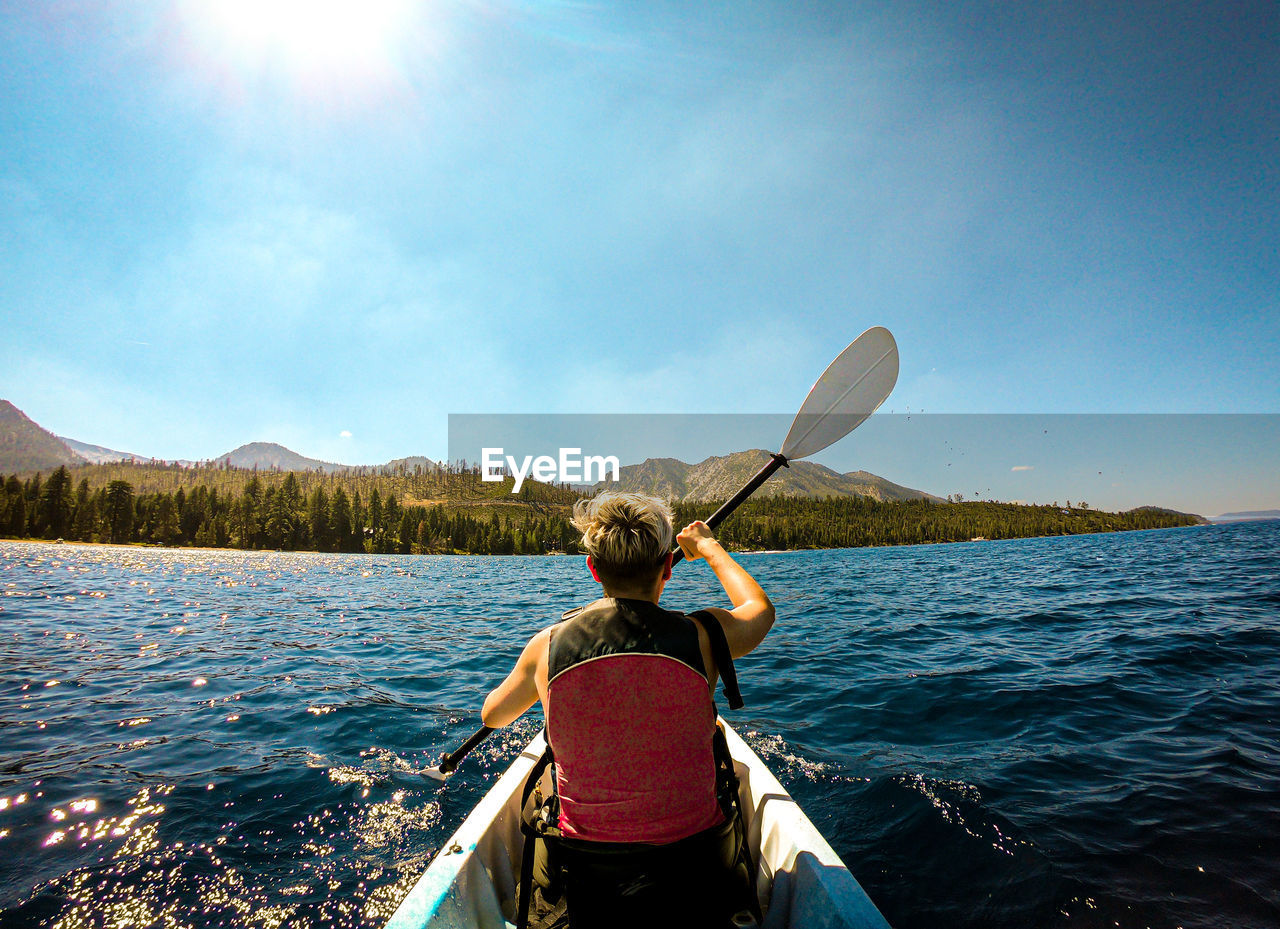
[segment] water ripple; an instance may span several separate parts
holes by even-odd
[[[803,805],[896,927],[1280,926],[1280,626],[1280,523],[1187,530],[950,546],[743,556],[778,602],[780,623],[762,648],[739,665],[748,707],[730,718]],[[593,593],[581,560],[313,555],[0,543],[0,927],[381,925],[435,850],[539,725],[536,714],[487,741],[443,789],[421,772],[473,730],[482,698],[509,668],[526,637]],[[690,565],[668,587],[670,604],[722,603],[724,598],[706,566]]]

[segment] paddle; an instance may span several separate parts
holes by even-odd
[[[896,344],[886,328],[873,327],[854,340],[827,368],[812,387],[791,425],[780,452],[772,454],[770,459],[737,493],[705,521],[714,530],[779,468],[823,450],[848,434],[870,416],[886,399],[896,383],[899,365]],[[483,725],[457,749],[444,755],[439,765],[424,772],[428,776],[443,780],[455,771],[459,763],[494,730]],[[683,551],[678,546],[673,553],[673,566],[683,560]]]

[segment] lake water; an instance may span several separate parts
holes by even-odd
[[[742,556],[776,601],[780,620],[764,646],[738,664],[747,707],[725,715],[788,786],[895,927],[1280,927],[1280,521],[1113,535],[919,547]],[[532,717],[486,742],[443,789],[419,773],[478,726],[478,707],[534,631],[597,593],[580,558],[467,558],[185,551],[0,543],[0,926],[379,926],[494,777],[539,726]],[[725,602],[705,564],[680,566],[663,603],[687,608]]]

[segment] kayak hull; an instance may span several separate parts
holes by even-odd
[[[765,915],[762,929],[889,929],[888,924],[842,861],[771,772],[731,727],[723,724],[740,783],[740,799],[747,826],[747,839],[756,867],[757,892]],[[520,827],[520,797],[525,781],[546,747],[542,733],[535,737],[497,781],[441,850],[386,924],[386,929],[509,929],[514,918],[523,839]],[[544,790],[550,792],[550,772],[546,772]]]

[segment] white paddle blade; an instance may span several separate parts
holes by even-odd
[[[845,436],[871,415],[888,397],[896,383],[899,370],[897,346],[890,332],[882,327],[873,327],[854,340],[828,367],[814,384],[792,424],[780,454],[790,460],[805,458],[829,446]]]

